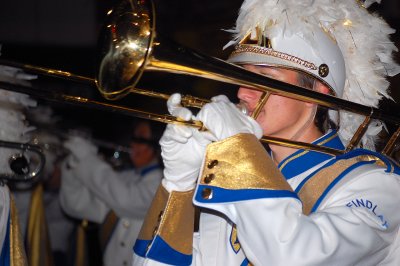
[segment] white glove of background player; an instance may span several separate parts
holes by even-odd
[[[202,121],[204,125],[209,131],[203,133],[204,137],[212,141],[217,141],[225,139],[240,133],[250,133],[255,135],[259,139],[263,136],[263,131],[259,124],[252,118],[244,114],[224,95],[220,95],[212,98],[212,102],[204,105],[196,117],[196,119]]]
[[[96,156],[97,154],[98,148],[92,143],[90,141],[79,136],[73,136],[64,142],[64,147],[68,149],[71,153],[68,159],[67,158],[67,162],[70,167],[74,167],[79,162],[81,162],[88,158],[88,156]]]
[[[166,128],[160,141],[164,166],[164,176],[162,183],[168,192],[175,191],[189,191],[195,187],[205,152],[206,146],[211,142],[203,137],[197,129],[185,126],[169,124]],[[190,110],[181,106],[181,94],[172,94],[167,103],[168,109],[171,115],[178,117],[186,121],[190,120],[192,118],[192,114]]]

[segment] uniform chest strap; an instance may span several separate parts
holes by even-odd
[[[366,161],[365,156],[358,156],[353,158],[345,160],[339,160],[327,167],[321,170],[307,178],[301,186],[301,188],[297,193],[302,202],[303,206],[303,214],[308,215],[311,213],[314,206],[328,188],[345,170],[362,161]]]

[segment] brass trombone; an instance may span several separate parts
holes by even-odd
[[[60,93],[49,93],[37,90],[30,87],[18,86],[0,81],[0,88],[27,94],[37,97],[52,101],[64,103],[69,103],[85,107],[119,113],[121,114],[164,123],[176,124],[195,127],[200,129],[204,127],[201,122],[192,120],[187,121],[183,121],[176,117],[166,114],[159,114],[144,111],[125,106],[113,104],[109,102],[105,102],[85,97]],[[16,67],[33,73],[61,78],[85,83],[90,82],[95,83],[94,79],[73,74],[68,72],[25,64],[0,59],[0,65],[4,65]],[[343,151],[322,146],[319,146],[303,142],[294,141],[270,136],[263,136],[261,141],[268,144],[284,145],[290,147],[307,149],[335,155],[343,154]],[[206,103],[210,100],[203,99],[188,95],[182,95],[182,106],[189,107],[200,108]],[[134,88],[129,88],[130,93],[138,94],[160,99],[167,100],[170,95],[158,92]]]
[[[152,0],[122,0],[118,5],[108,12],[107,21],[100,37],[100,55],[95,79],[80,76],[67,72],[0,60],[0,64],[5,64],[21,68],[30,72],[91,84],[95,83],[98,89],[105,99],[110,100],[120,99],[129,93],[136,93],[156,98],[167,99],[169,95],[156,92],[138,89],[136,86],[142,76],[150,72],[164,72],[194,76],[246,87],[262,91],[266,95],[271,93],[317,104],[333,109],[349,111],[366,117],[347,147],[346,151],[351,149],[358,145],[371,120],[376,119],[392,123],[398,126],[400,122],[400,117],[373,107],[369,107],[272,79],[246,70],[241,67],[231,64],[219,59],[201,54],[162,38],[156,31],[156,20],[154,6]],[[65,101],[91,107],[109,110],[161,122],[182,124],[202,128],[202,124],[198,121],[182,121],[172,116],[155,114],[72,95],[53,95],[56,100]],[[338,150],[305,143],[267,136],[263,136],[262,141],[267,143],[314,150],[335,155],[346,152]],[[384,154],[390,155],[400,134],[400,126],[390,139],[383,151]],[[183,102],[187,107],[201,107],[207,100],[188,96]],[[36,94],[17,86],[4,85],[7,88],[29,94]],[[260,101],[258,109],[263,105]]]

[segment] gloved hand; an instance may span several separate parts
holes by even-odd
[[[250,133],[255,135],[259,139],[263,136],[263,131],[259,124],[252,118],[244,114],[224,95],[220,95],[212,98],[212,102],[205,105],[203,107],[197,115],[195,119],[202,121],[204,125],[209,131],[203,133],[204,137],[212,141],[218,141],[235,135],[241,133]]]
[[[90,141],[78,136],[73,136],[64,142],[63,146],[71,152],[70,158],[66,160],[68,160],[68,165],[72,166],[76,165],[77,161],[82,161],[89,156],[94,156],[97,154],[98,148],[93,144]]]
[[[203,137],[197,129],[190,127],[180,125],[168,124],[160,141],[164,166],[164,176],[162,183],[168,192],[175,191],[189,191],[195,187],[205,152],[206,146],[211,142]],[[186,121],[192,118],[192,114],[190,110],[181,106],[181,94],[172,94],[167,103],[168,109],[171,115],[178,117]]]

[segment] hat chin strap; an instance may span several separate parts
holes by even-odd
[[[303,126],[299,128],[296,132],[290,139],[291,140],[295,141],[301,138],[305,133],[307,128],[309,128],[314,121],[316,115],[317,109],[317,105],[314,105],[312,108],[312,110],[307,120],[303,125]]]
[[[311,111],[309,116],[307,120],[303,125],[304,126],[300,127],[290,139],[291,140],[296,141],[300,139],[305,133],[306,129],[308,129],[312,124],[314,122],[317,110],[317,106],[318,105],[314,104]],[[315,91],[316,89],[316,82],[314,79],[312,90]]]

